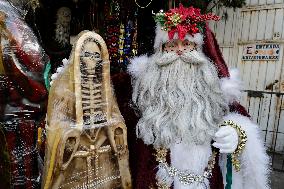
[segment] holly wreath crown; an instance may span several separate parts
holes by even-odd
[[[172,39],[177,38],[183,41],[188,33],[191,37],[195,37],[195,34],[202,34],[203,30],[203,26],[204,26],[206,21],[211,20],[216,21],[220,20],[220,17],[211,13],[206,14],[202,14],[199,8],[190,7],[186,8],[181,4],[179,4],[179,7],[171,9],[166,12],[162,10],[154,15],[154,19],[157,24],[156,33],[155,45],[153,46],[156,48],[159,42],[165,42]],[[165,37],[165,31],[168,34]]]

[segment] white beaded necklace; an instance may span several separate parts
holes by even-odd
[[[216,162],[215,160],[217,155],[217,151],[213,151],[211,156],[210,157],[208,162],[208,166],[205,169],[203,175],[199,175],[191,173],[190,172],[189,170],[182,171],[174,167],[169,165],[166,160],[166,158],[168,150],[164,148],[157,148],[156,151],[156,160],[159,164],[159,167],[165,169],[171,178],[177,177],[180,182],[184,185],[189,185],[195,182],[202,183],[207,187],[205,183],[205,180],[211,178],[212,174],[212,171],[214,167]],[[163,183],[157,183],[158,187],[158,189],[167,189],[170,187]]]

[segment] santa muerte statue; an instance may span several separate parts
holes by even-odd
[[[127,135],[126,127],[115,100],[110,81],[110,67],[109,56],[105,42],[96,32],[85,31],[80,33],[71,53],[69,61],[65,61],[63,66],[57,69],[57,73],[52,76],[53,81],[50,89],[47,114],[47,140],[43,184],[42,188],[47,189],[55,189],[59,188],[70,189],[87,189],[94,188],[109,189],[122,188],[126,189],[131,188],[131,180],[128,162],[128,154]]]
[[[168,188],[183,189],[230,189],[268,189],[269,160],[259,133],[259,128],[249,118],[248,114],[238,102],[239,93],[239,81],[236,77],[236,71],[230,73],[223,59],[215,38],[206,21],[220,19],[216,16],[211,14],[201,14],[200,10],[192,7],[186,8],[181,5],[177,8],[172,9],[167,12],[159,12],[154,16],[157,23],[154,48],[156,52],[149,57],[145,56],[135,57],[129,67],[129,71],[132,75],[133,93],[132,99],[140,111],[141,116],[136,126],[136,133],[139,138],[135,147],[131,148],[130,155],[135,152],[136,156],[132,168],[134,187],[138,189],[155,188],[164,189]]]

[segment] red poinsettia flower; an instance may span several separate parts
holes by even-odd
[[[186,26],[182,25],[178,25],[177,27],[178,33],[178,38],[182,40],[183,40],[188,31],[188,28]]]
[[[178,31],[176,27],[175,29],[169,30],[168,33],[169,38],[171,41],[174,37],[174,34]]]
[[[181,4],[180,3],[178,8],[173,8],[175,9],[170,10],[170,12],[177,13],[184,19],[188,17],[189,16],[193,15],[194,14],[194,10],[190,9],[194,7],[186,8]]]
[[[174,36],[177,31],[179,39],[183,40],[185,36],[187,33],[191,35],[193,35],[199,32],[198,25],[208,20],[214,20],[216,21],[220,19],[218,16],[208,13],[210,14],[201,14],[201,10],[197,8],[191,7],[187,8],[180,4],[179,7],[172,9],[165,13],[159,12],[161,13],[156,14],[156,21],[160,22],[160,25],[161,23],[163,29],[164,29],[169,32],[168,33],[169,39],[173,39]]]

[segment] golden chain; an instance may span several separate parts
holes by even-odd
[[[138,7],[143,9],[148,7],[152,2],[152,0],[150,0],[150,1],[146,6],[142,6],[137,3],[137,0],[135,0],[135,2]]]
[[[232,154],[232,163],[236,171],[236,172],[240,171],[241,165],[240,160],[238,158],[244,149],[246,145],[247,140],[247,136],[244,130],[241,129],[241,127],[232,121],[230,120],[226,121],[224,121],[224,123],[219,126],[229,126],[235,129],[236,129],[237,132],[239,137],[239,142],[237,148]]]

